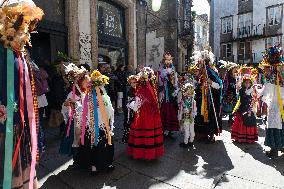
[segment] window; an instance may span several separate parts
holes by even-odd
[[[245,36],[247,36],[251,34],[252,30],[252,13],[248,13],[240,15],[239,14],[238,21],[239,35],[240,37]]]
[[[238,58],[240,61],[245,60],[250,60],[250,59],[252,56],[251,46],[251,42],[247,41],[249,42],[241,42],[239,43]]]
[[[221,52],[222,58],[230,58],[232,55],[232,44],[230,43],[226,44],[222,44],[221,47]]]
[[[233,17],[225,17],[227,18],[223,18],[222,21],[222,33],[224,34],[231,33],[232,31],[232,27]]]
[[[280,6],[276,6],[274,7],[268,8],[268,24],[271,26],[280,24],[282,19],[281,20],[282,14],[282,5],[278,5]]]
[[[268,48],[275,45],[280,45],[281,47],[282,43],[282,36],[274,36],[276,37],[271,37],[266,39],[266,48]]]

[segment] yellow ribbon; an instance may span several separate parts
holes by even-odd
[[[100,90],[100,88],[98,87],[94,88],[96,89],[97,98],[99,107],[103,120],[104,123],[107,131],[108,143],[110,145],[112,145],[111,140],[111,134],[109,120],[107,117],[107,115],[105,107],[102,96]]]
[[[282,120],[283,122],[284,120],[284,115],[283,104],[281,95],[280,90],[279,80],[279,76],[277,73],[277,77],[276,84],[277,84],[276,87],[277,95],[279,104],[280,112]]]
[[[207,123],[209,122],[208,108],[208,104],[206,92],[205,86],[203,84],[202,89],[202,99],[201,110],[201,114],[204,118],[204,122]]]

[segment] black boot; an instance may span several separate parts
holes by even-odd
[[[266,155],[270,158],[274,159],[278,157],[278,150],[276,149],[271,149],[271,150],[266,152]]]
[[[189,147],[187,143],[186,145],[183,141],[183,143],[181,143],[178,145],[182,148],[188,148]]]

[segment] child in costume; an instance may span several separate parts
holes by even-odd
[[[239,91],[239,101],[234,111],[236,112],[236,116],[233,123],[231,131],[231,135],[232,139],[238,142],[243,143],[252,143],[258,140],[258,132],[255,115],[253,111],[253,96],[254,92],[253,83],[251,76],[243,76],[243,79],[241,88]]]
[[[128,82],[130,86],[130,87],[127,92],[127,110],[127,115],[124,119],[124,131],[122,141],[123,143],[127,143],[128,142],[128,138],[130,127],[130,126],[134,120],[135,112],[130,108],[129,107],[130,103],[134,100],[135,100],[135,93],[137,85],[138,79],[139,78],[135,75],[132,75],[128,77]]]
[[[180,147],[185,148],[189,147],[193,147],[193,143],[195,135],[194,126],[194,119],[197,113],[197,109],[196,105],[195,96],[194,86],[190,83],[186,83],[182,88],[182,97],[179,109],[178,119],[179,117],[180,125],[183,132],[184,130],[184,142],[180,143]]]
[[[179,89],[178,88],[178,80],[177,73],[175,70],[173,63],[173,58],[170,53],[165,53],[163,57],[162,63],[162,67],[159,71],[159,97],[161,116],[165,136],[170,136],[171,138],[172,132],[173,131],[178,131],[179,129],[179,124],[177,116],[178,114],[178,105],[177,98]]]

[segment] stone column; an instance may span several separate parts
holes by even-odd
[[[76,0],[66,0],[65,3],[66,19],[65,17],[66,23],[66,24],[68,27],[68,54],[73,57],[79,59],[79,34],[78,15],[78,1]]]
[[[90,0],[78,0],[78,16],[79,30],[79,34],[80,54],[80,64],[90,64],[88,65],[92,66],[92,58],[91,51],[92,47],[91,42],[91,25],[90,18],[91,20],[90,7]]]
[[[98,43],[97,26],[97,0],[91,0],[90,5],[90,14],[91,32],[91,48],[92,64],[92,68],[96,68],[98,65]]]

